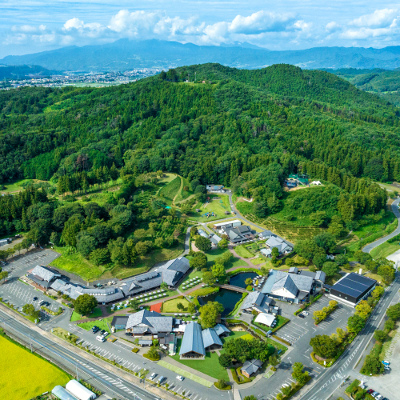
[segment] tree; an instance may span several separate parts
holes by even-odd
[[[35,319],[39,319],[40,317],[40,311],[37,311],[32,304],[25,304],[22,309],[22,312],[34,318]]]
[[[213,275],[218,281],[220,283],[225,282],[226,278],[226,272],[224,266],[219,264],[215,264],[211,267],[211,271]]]
[[[100,248],[95,250],[90,254],[90,260],[96,265],[102,265],[107,264],[110,260],[110,255],[108,249],[104,248]]]
[[[321,269],[323,265],[326,261],[326,255],[323,251],[322,253],[315,254],[312,260],[313,264],[319,269]]]
[[[338,272],[338,268],[336,263],[329,261],[328,261],[323,264],[322,271],[325,272],[326,276],[329,277],[333,277]]]
[[[166,290],[168,289],[168,284],[166,282],[162,282],[160,286],[161,289]]]
[[[332,358],[335,356],[337,349],[337,342],[333,339],[327,335],[318,335],[316,336],[310,340],[310,344],[313,348],[313,350],[319,357],[324,358]]]
[[[335,258],[335,263],[339,266],[344,266],[344,265],[348,264],[348,259],[346,255],[344,254],[338,254]]]
[[[395,271],[392,265],[382,265],[378,267],[377,272],[382,278],[384,282],[384,283],[388,284],[392,283],[395,277]]]
[[[160,355],[156,348],[153,346],[151,346],[147,353],[144,354],[149,358],[149,359],[153,361],[157,361],[160,360]]]
[[[400,318],[400,303],[398,303],[389,307],[388,308],[386,312],[387,317],[394,321],[398,321]]]
[[[356,315],[353,315],[348,318],[347,327],[349,332],[357,334],[364,328],[365,324],[365,320],[361,317],[359,315],[355,314]]]
[[[128,304],[130,309],[131,308],[134,311],[138,311],[139,307],[139,301],[135,299],[131,299]]]
[[[372,260],[372,258],[370,254],[369,253],[365,253],[361,250],[358,251],[354,253],[354,257],[358,262],[362,264],[366,264],[367,261]]]
[[[324,232],[314,237],[314,241],[317,245],[318,246],[324,249],[326,253],[331,253],[335,251],[336,247],[336,241],[334,235],[328,232]]]
[[[185,309],[184,305],[180,302],[178,302],[177,307],[178,310],[183,311]]]
[[[323,310],[315,310],[313,314],[313,318],[317,324],[325,319],[327,316],[326,312]]]
[[[189,303],[187,311],[189,312],[187,313],[194,314],[196,311],[196,307],[194,303]]]
[[[377,375],[383,373],[384,369],[382,362],[381,362],[377,356],[373,354],[368,354],[370,355],[367,355],[363,366],[360,372],[366,375]]]
[[[227,239],[226,238],[222,238],[218,243],[218,247],[221,249],[225,249],[227,248],[229,243]]]
[[[200,307],[200,319],[201,325],[203,329],[215,327],[218,316],[222,313],[224,309],[223,305],[217,302],[208,302],[204,306]]]
[[[250,396],[246,396],[245,395],[244,400],[257,400],[257,398],[253,395],[248,395]]]
[[[209,239],[202,236],[198,236],[195,241],[195,246],[200,250],[204,252],[211,250],[211,242]]]
[[[246,286],[252,285],[253,280],[251,279],[253,278],[247,278],[245,281]]]
[[[375,340],[382,343],[387,337],[387,333],[385,331],[379,330],[375,330],[374,335]]]
[[[82,231],[77,234],[77,249],[84,257],[88,257],[91,252],[95,250],[96,246],[96,243],[94,238],[86,232]]]
[[[272,355],[269,359],[269,363],[274,367],[276,367],[280,362],[280,360],[278,356],[274,354],[275,355]]]
[[[384,292],[384,288],[380,286],[378,286],[372,291],[371,296],[375,299],[379,299],[382,295]]]
[[[391,330],[395,329],[395,322],[393,320],[389,319],[385,322],[384,327],[387,332],[393,331]]]
[[[191,259],[189,263],[191,268],[192,268],[199,271],[200,270],[201,270],[207,266],[207,255],[202,252],[195,252],[194,256]]]
[[[0,280],[4,282],[7,277],[8,277],[9,273],[9,271],[1,271],[0,274]]]
[[[97,301],[95,297],[91,295],[87,294],[83,294],[83,295],[78,296],[76,300],[75,299],[73,303],[74,305],[74,310],[78,313],[82,315],[89,315],[94,309],[97,305]]]
[[[203,275],[203,280],[204,284],[212,286],[213,285],[216,283],[216,279],[214,275],[209,271],[205,271]]]
[[[228,368],[232,363],[232,357],[230,356],[226,353],[222,353],[219,358],[219,362],[222,367],[224,368]]]
[[[297,362],[293,364],[293,369],[292,376],[296,381],[298,384],[303,385],[309,380],[309,376],[308,371],[304,372],[303,373],[303,368],[304,368],[303,364],[299,362]]]
[[[371,306],[369,305],[367,301],[363,300],[355,307],[356,311],[356,315],[358,315],[365,320],[368,318],[372,310]]]

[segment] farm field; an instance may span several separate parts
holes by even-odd
[[[4,362],[0,364],[0,398],[12,400],[29,400],[47,391],[51,391],[56,385],[64,385],[70,380],[66,373],[44,360],[33,354],[2,336],[0,336],[0,345]]]
[[[167,206],[171,206],[175,197],[178,193],[180,190],[182,182],[180,176],[174,176],[176,177],[172,180],[158,192],[158,196]]]
[[[201,205],[194,206],[202,211],[198,212],[193,211],[190,215],[190,219],[199,222],[205,222],[225,218],[230,215],[224,214],[227,212],[231,212],[228,195],[220,195],[222,194],[214,195],[210,194],[210,201]],[[210,215],[214,212],[214,216]],[[209,213],[209,217],[205,216]]]

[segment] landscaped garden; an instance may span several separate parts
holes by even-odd
[[[114,317],[110,317],[106,318],[93,321],[90,321],[78,324],[78,326],[84,329],[89,331],[90,330],[95,326],[99,327],[102,330],[104,330],[110,333],[111,333],[111,322],[113,318]]]
[[[97,318],[102,316],[102,312],[100,308],[98,307],[96,307],[93,311],[92,313],[87,316],[83,316],[80,314],[74,311],[73,312],[71,316],[71,322],[73,322],[87,318]]]
[[[181,313],[188,309],[190,302],[186,299],[182,297],[178,297],[170,300],[165,301],[162,305],[162,312],[165,313]],[[183,308],[179,308],[178,304],[181,304]]]
[[[0,344],[2,357],[3,361],[0,365],[0,397],[3,399],[17,399],[26,400],[31,399],[45,392],[50,391],[57,385],[65,385],[70,379],[67,374],[57,367],[36,355],[31,353],[21,346],[11,341],[2,335],[0,335]]]

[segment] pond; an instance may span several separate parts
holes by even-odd
[[[231,285],[243,288],[246,288],[247,285],[245,283],[246,279],[250,278],[252,279],[259,275],[255,274],[257,273],[249,272],[245,272],[247,273],[240,273],[231,277],[229,283]]]
[[[207,296],[206,297],[198,298],[200,305],[203,305],[210,301],[216,301],[220,303],[224,306],[224,310],[222,313],[222,317],[226,316],[234,309],[236,304],[241,298],[242,294],[237,292],[225,289],[220,289],[220,291]]]

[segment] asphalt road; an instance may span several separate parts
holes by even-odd
[[[327,400],[331,395],[343,381],[343,380],[350,375],[364,351],[372,337],[374,332],[378,328],[381,321],[385,315],[386,310],[396,295],[400,288],[399,276],[398,275],[392,285],[388,288],[378,305],[373,311],[364,329],[331,368],[326,369],[318,378],[315,382],[312,388],[302,395],[301,400]]]
[[[396,199],[391,205],[392,211],[398,220],[398,226],[395,231],[390,234],[371,243],[366,245],[362,250],[363,252],[368,253],[373,249],[392,238],[400,234],[400,213],[398,205],[400,203],[400,199]]]
[[[32,345],[34,351],[38,350],[43,354],[65,368],[68,371],[77,371],[79,376],[100,389],[118,399],[147,400],[157,400],[158,398],[147,391],[138,387],[130,382],[105,369],[100,365],[84,358],[77,353],[70,351],[66,346],[62,346],[55,342],[51,341],[34,330],[14,319],[2,311],[0,311],[0,324],[5,330],[10,332],[21,340],[26,343],[28,348]]]

